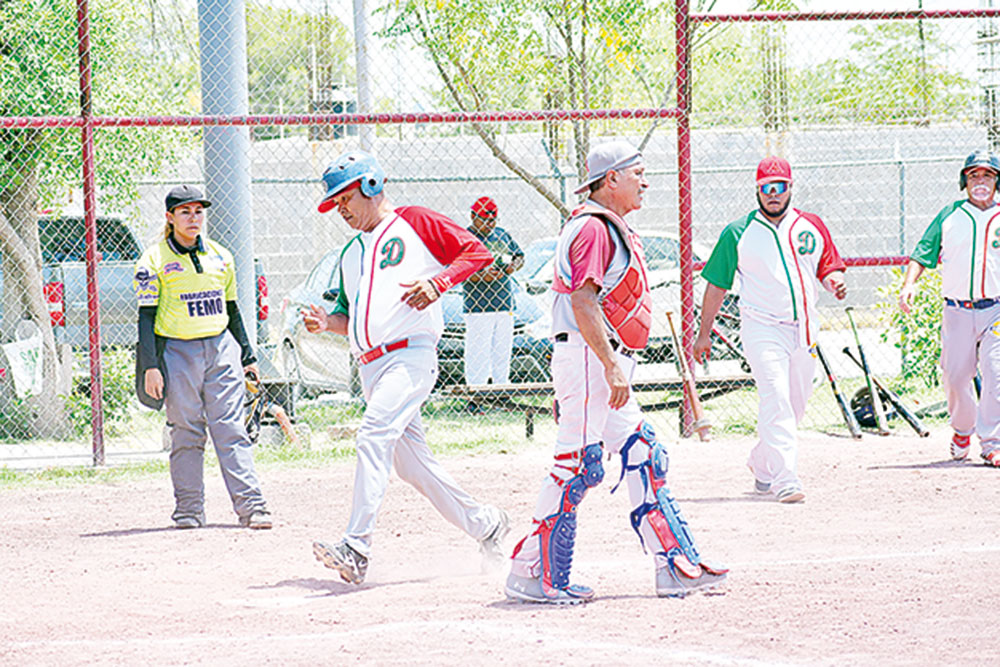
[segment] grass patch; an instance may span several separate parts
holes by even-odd
[[[0,469],[0,488],[6,488],[39,485],[59,486],[83,483],[99,483],[108,484],[139,479],[155,474],[160,475],[169,474],[169,465],[163,461],[148,461],[146,462],[130,462],[117,465],[101,467],[69,466],[54,466],[39,470],[16,470],[4,467]]]

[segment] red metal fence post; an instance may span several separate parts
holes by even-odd
[[[94,131],[92,120],[92,72],[90,63],[89,14],[88,0],[77,0],[79,72],[82,131],[82,166],[85,226],[86,268],[88,304],[90,387],[92,418],[93,465],[98,466],[105,464],[105,454],[103,436],[103,416],[101,370],[100,327],[97,264],[98,260],[97,247],[95,178]]]
[[[693,369],[694,307],[693,280],[692,221],[691,158],[689,66],[690,47],[689,42],[690,29],[688,0],[675,0],[676,52],[675,65],[678,114],[677,119],[678,200],[680,260],[681,337],[683,352],[679,363],[684,363]],[[689,401],[684,401],[681,418],[681,430],[683,437],[690,435],[693,422],[692,410]]]

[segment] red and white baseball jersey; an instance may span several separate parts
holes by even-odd
[[[911,259],[928,268],[934,268],[941,262],[942,296],[959,300],[975,300],[1000,297],[1000,207],[995,204],[983,211],[965,200],[952,203],[941,210],[928,227],[912,253]]]
[[[343,249],[339,266],[340,290],[334,312],[349,315],[348,335],[353,353],[357,355],[376,347],[415,335],[430,334],[436,341],[444,328],[440,299],[421,311],[406,304],[401,300],[407,288],[401,284],[430,279],[441,294],[491,262],[492,256],[485,246],[469,232],[441,214],[422,207],[400,207],[383,219],[373,230],[358,234]]]
[[[701,274],[709,283],[726,290],[731,289],[736,274],[740,279],[740,306],[742,315],[767,323],[800,323],[800,341],[810,346],[818,330],[815,306],[818,282],[832,272],[845,270],[845,266],[824,223],[817,215],[790,208],[778,226],[770,222],[757,210],[727,226],[723,232]]]

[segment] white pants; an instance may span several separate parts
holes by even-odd
[[[514,324],[513,313],[509,311],[499,312],[465,313],[466,330],[464,356],[466,383],[472,385],[486,384],[488,379],[492,377],[494,384],[508,384]]]
[[[943,311],[942,351],[941,364],[952,429],[962,435],[978,434],[984,454],[1000,447],[1000,392],[997,387],[1000,382],[1000,305],[980,310],[971,310],[945,305]],[[978,366],[981,376],[981,395],[977,406],[973,383]]]
[[[608,403],[610,392],[601,362],[577,334],[567,343],[555,343],[551,365],[556,398],[559,405],[559,421],[554,456],[579,451],[587,445],[603,442],[607,454],[619,454],[627,438],[632,435],[644,420],[635,396],[631,394],[626,404],[617,410],[610,409]],[[559,511],[564,488],[553,479],[554,474],[565,481],[574,474],[559,465],[572,465],[573,461],[557,461],[544,479],[534,513],[534,525]],[[523,577],[538,577],[541,571],[540,542],[533,529],[522,541],[521,547],[512,561],[512,573]],[[651,491],[644,486],[639,472],[634,470],[625,475],[632,508],[655,499]],[[605,471],[603,487],[610,488],[616,484],[619,457],[603,458]],[[636,465],[648,459],[649,448],[640,441],[629,450],[629,465]],[[644,520],[640,528],[646,547],[655,552],[658,539]],[[618,364],[630,381],[636,366],[633,358],[618,354]],[[595,493],[598,488],[591,488],[587,495]],[[622,524],[629,525],[629,519],[625,516]]]
[[[797,474],[797,426],[801,419],[813,387],[812,381],[815,373],[815,360],[808,348],[800,344],[797,324],[765,324],[743,316],[741,327],[741,339],[756,384],[759,402],[757,431],[759,439],[749,456],[748,465],[756,478],[771,485],[775,492],[790,486],[802,486]]]
[[[496,527],[499,517],[497,510],[480,504],[464,491],[436,460],[427,445],[419,411],[434,385],[437,377],[437,355],[433,339],[412,341],[409,347],[389,353],[359,369],[367,406],[356,437],[356,466],[352,509],[344,540],[353,548],[368,557],[377,516],[387,486],[390,471],[394,465],[398,475],[424,495],[444,518],[477,540],[483,540]]]

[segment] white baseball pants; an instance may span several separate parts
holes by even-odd
[[[741,325],[741,339],[756,384],[759,402],[757,430],[759,441],[749,454],[748,465],[756,478],[767,483],[776,491],[793,486],[802,487],[797,472],[797,426],[803,415],[812,390],[815,371],[815,360],[808,348],[800,344],[798,324],[764,323],[756,321],[744,313]]]
[[[497,510],[480,504],[461,488],[436,460],[427,445],[419,411],[434,386],[437,376],[437,354],[433,338],[419,339],[411,338],[409,347],[389,353],[360,368],[360,376],[367,405],[356,438],[356,464],[352,509],[344,541],[366,557],[370,554],[377,513],[385,494],[390,472],[394,466],[399,477],[413,486],[426,497],[443,517],[478,541],[484,539],[496,526],[499,519]]]
[[[941,364],[951,426],[960,435],[978,434],[984,454],[1000,447],[1000,353],[1000,304],[980,311],[945,305],[943,311]],[[977,405],[973,382],[978,367],[981,377],[981,395]]]
[[[472,385],[486,384],[488,379],[492,377],[494,384],[508,384],[509,378],[514,322],[513,312],[508,311],[500,312],[465,313],[466,330],[464,355],[466,383]]]

